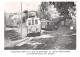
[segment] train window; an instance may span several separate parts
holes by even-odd
[[[47,25],[49,25],[49,22],[47,22]]]
[[[38,20],[35,20],[35,24],[38,24]]]
[[[31,20],[28,20],[28,25],[31,25]]]
[[[34,20],[32,20],[32,25],[34,25]]]

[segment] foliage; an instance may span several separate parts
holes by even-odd
[[[77,5],[73,2],[52,2],[52,6],[53,4],[57,9],[60,14],[60,15],[64,16],[65,20],[67,17],[69,19],[71,16],[70,17],[68,9],[71,8],[73,9],[74,5],[75,6]]]
[[[59,16],[59,13],[56,9],[55,7],[54,9],[54,5],[50,5],[49,2],[42,2],[39,10],[39,14],[41,19],[44,19],[51,20],[56,17]]]
[[[53,17],[52,17],[53,14],[55,16],[57,14],[59,15],[60,14],[60,16],[64,16],[65,21],[66,19],[70,19],[72,17],[69,15],[69,11],[68,11],[69,8],[73,9],[74,6],[76,6],[74,2],[42,2],[40,8],[39,8],[39,15],[40,15],[40,18],[44,18],[44,19],[52,19]],[[55,8],[57,9],[54,11]],[[53,8],[53,10],[51,10]],[[55,14],[55,13],[57,13]],[[52,7],[51,6],[52,6]],[[50,8],[51,7],[51,8]]]
[[[47,19],[46,16],[47,18],[48,14],[46,14],[48,10],[48,2],[42,2],[39,9],[38,13],[40,18],[43,19]]]
[[[23,23],[25,23],[27,18],[28,18],[28,12],[29,11],[25,10],[24,9],[22,19]]]

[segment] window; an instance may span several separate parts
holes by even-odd
[[[35,20],[35,24],[38,24],[38,20]]]
[[[31,25],[31,20],[28,20],[28,25]]]
[[[49,25],[49,22],[47,22],[47,25]]]
[[[34,25],[34,20],[32,20],[32,25]]]

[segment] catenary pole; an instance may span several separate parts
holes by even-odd
[[[22,1],[21,3],[21,38],[22,36]]]

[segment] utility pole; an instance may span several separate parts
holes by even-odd
[[[21,3],[21,38],[22,36],[22,1]]]

